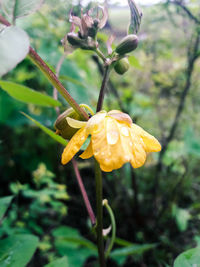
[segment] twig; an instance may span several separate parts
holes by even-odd
[[[159,175],[162,169],[162,161],[165,154],[168,148],[169,144],[172,140],[174,136],[176,130],[178,126],[179,120],[183,111],[186,98],[188,94],[189,90],[191,86],[191,80],[195,62],[199,56],[198,51],[198,49],[200,41],[200,35],[198,32],[193,47],[190,47],[191,51],[192,51],[189,57],[188,58],[188,66],[186,72],[186,80],[184,88],[182,92],[176,112],[173,122],[168,135],[162,147],[162,149],[159,155],[159,158],[158,163],[156,167],[155,174],[155,178],[152,192],[154,196],[156,201],[157,197],[157,193],[159,184]]]
[[[97,104],[96,112],[98,112],[102,109],[104,97],[107,84],[109,78],[110,66],[106,66],[105,69],[104,75],[101,87],[99,96]]]
[[[170,1],[170,3],[174,4],[182,8],[183,9],[186,14],[187,12],[188,17],[196,23],[196,24],[200,24],[200,20],[195,16],[194,16],[190,10],[184,5],[183,4],[182,2],[178,1]]]
[[[82,180],[80,173],[78,169],[77,163],[75,159],[72,159],[72,162],[73,166],[76,176],[77,181],[82,195],[83,197],[84,202],[89,216],[91,221],[93,227],[96,223],[96,219],[92,208],[89,200],[83,183]]]

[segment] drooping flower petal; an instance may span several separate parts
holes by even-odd
[[[145,162],[146,158],[146,153],[144,148],[144,144],[140,137],[131,129],[130,131],[131,137],[131,151],[132,153],[131,164],[133,167],[134,168],[138,168],[142,166]]]
[[[83,159],[87,159],[93,156],[92,142],[90,141],[89,145],[88,146],[84,152],[78,157],[81,157]]]
[[[133,123],[131,127],[134,132],[141,137],[145,145],[145,151],[148,152],[159,152],[161,150],[161,146],[157,139],[153,136],[148,133],[140,127],[138,125],[134,124]]]
[[[88,136],[87,132],[85,127],[82,128],[76,132],[67,145],[64,150],[62,156],[62,164],[67,164],[80,149],[83,144],[87,138]]]

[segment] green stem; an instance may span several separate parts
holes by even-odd
[[[106,62],[106,58],[99,48],[97,48],[94,50],[99,57],[104,61],[104,64]]]
[[[98,249],[99,261],[100,267],[106,267],[106,265],[104,253],[103,234],[103,215],[102,196],[102,174],[98,163],[95,159],[95,171],[96,189],[96,199],[97,217],[97,241]]]
[[[106,259],[108,257],[111,251],[115,241],[116,235],[116,224],[114,214],[110,206],[109,205],[107,200],[105,199],[103,202],[103,204],[106,208],[110,216],[112,229],[112,234],[110,242],[106,252],[105,255]]]
[[[98,112],[102,109],[104,98],[106,88],[109,77],[109,73],[110,73],[111,68],[109,65],[105,67],[105,70],[103,79],[100,91],[99,97],[98,99],[96,112]]]

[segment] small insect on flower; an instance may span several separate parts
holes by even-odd
[[[109,112],[103,111],[98,112],[87,121],[79,126],[79,121],[69,118],[67,120],[70,126],[76,128],[80,128],[73,136],[64,150],[62,156],[62,164],[67,164],[79,150],[89,135],[91,135],[91,141],[87,148],[80,156],[83,160],[94,156],[100,165],[100,167],[103,171],[108,172],[121,167],[127,162],[130,162],[134,169],[140,167],[145,163],[147,152],[157,152],[161,150],[161,146],[157,139],[145,131],[140,127],[133,123],[129,115],[117,110],[113,110]]]

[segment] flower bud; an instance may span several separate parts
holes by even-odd
[[[126,72],[128,71],[130,65],[128,59],[126,58],[122,58],[121,60],[117,61],[115,65],[114,66],[115,71],[119,74],[122,75]]]
[[[119,54],[122,55],[127,54],[125,53],[129,53],[136,49],[138,44],[138,37],[136,35],[132,34],[131,35],[127,35],[126,37],[122,39],[118,46],[117,46],[115,51]]]
[[[55,122],[54,126],[57,131],[57,133],[63,137],[65,139],[70,140],[74,134],[78,131],[78,129],[72,128],[68,123],[66,118],[69,117],[73,119],[80,120],[81,120],[81,117],[75,112],[73,108],[69,108],[61,114],[60,114]]]

